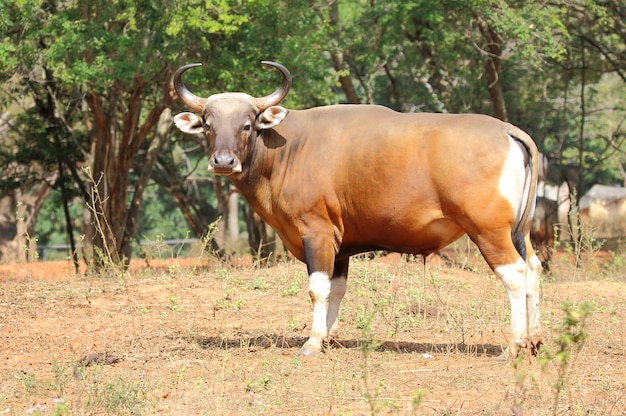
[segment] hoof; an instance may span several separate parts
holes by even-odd
[[[532,355],[534,356],[538,356],[541,351],[541,347],[543,344],[542,340],[539,338],[535,338],[530,341],[530,350]]]
[[[507,348],[496,359],[496,361],[501,362],[505,362],[513,359],[513,360],[521,356],[530,353],[530,355],[535,357],[539,355],[542,344],[543,344],[540,338],[535,339],[531,340],[526,339],[522,340],[518,340],[511,342]]]
[[[509,350],[508,348],[500,354],[495,360],[497,362],[506,362],[509,360],[510,356]]]
[[[298,355],[303,356],[310,357],[314,357],[318,355],[321,351],[321,349],[314,348],[310,346],[305,345],[298,351]]]

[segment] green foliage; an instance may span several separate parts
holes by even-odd
[[[144,199],[150,203],[145,203],[142,212],[139,218],[138,237],[143,241],[154,241],[160,236],[169,239],[183,239],[189,237],[189,231],[186,223],[181,213],[177,208],[169,193],[152,183],[146,190]]]

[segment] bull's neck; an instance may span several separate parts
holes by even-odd
[[[283,135],[283,129],[278,128],[265,130],[255,138],[255,142],[251,146],[249,159],[244,163],[243,170],[241,174],[231,176],[231,180],[255,211],[261,215],[266,221],[271,223],[270,218],[273,214],[272,202],[280,191],[287,168],[292,145],[291,140],[287,141]]]

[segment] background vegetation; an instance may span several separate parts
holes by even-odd
[[[220,251],[245,228],[253,251],[265,256],[270,234],[225,182],[207,175],[202,142],[172,129],[171,115],[183,109],[168,85],[172,73],[180,64],[202,62],[203,68],[189,72],[189,83],[199,95],[234,90],[263,95],[275,87],[277,75],[259,66],[263,59],[279,61],[291,69],[295,84],[284,104],[291,109],[346,102],[380,103],[401,111],[466,112],[486,113],[514,123],[530,133],[551,162],[550,180],[559,183],[565,179],[579,196],[597,182],[610,185],[624,183],[626,66],[626,8],[621,0],[496,1],[492,0],[371,0],[267,1],[185,0],[172,3],[164,0],[0,0],[0,253],[26,260],[34,255],[36,244],[69,243],[71,253],[82,254],[91,264],[102,265],[104,257],[126,262],[134,254],[132,241],[165,238],[203,237],[215,221],[222,218],[214,249]]]

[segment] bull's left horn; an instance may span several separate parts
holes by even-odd
[[[272,93],[266,96],[255,98],[255,102],[260,112],[264,111],[264,110],[281,102],[287,96],[292,84],[292,79],[289,70],[284,66],[278,63],[270,61],[262,61],[262,64],[269,65],[279,70],[282,76],[282,81],[280,87]]]
[[[190,68],[201,66],[201,63],[186,64],[177,69],[173,76],[173,82],[175,90],[182,102],[195,112],[200,112],[202,111],[207,100],[206,98],[199,97],[190,92],[189,90],[182,81],[182,74]]]

